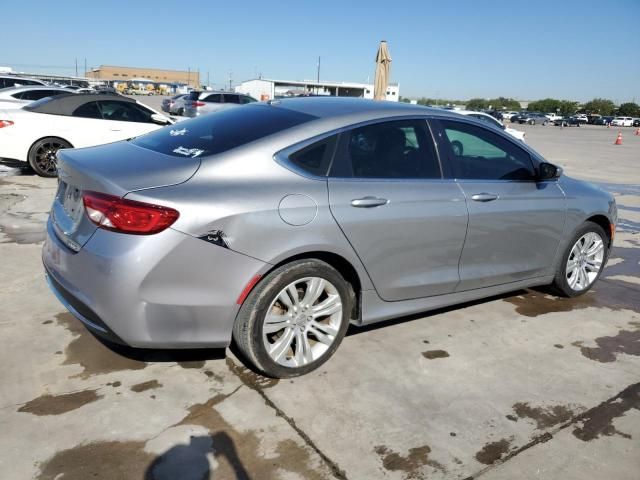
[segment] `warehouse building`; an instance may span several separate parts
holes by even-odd
[[[129,82],[134,79],[145,79],[150,82],[161,84],[186,85],[196,88],[200,86],[200,79],[198,71],[189,71],[171,70],[140,67],[129,67],[106,65],[93,68],[86,72],[86,77],[94,80],[116,82]]]
[[[373,84],[342,82],[291,81],[287,80],[255,79],[246,81],[235,87],[235,92],[249,95],[261,101],[292,96],[303,95],[326,95],[374,99],[374,88]],[[389,84],[386,94],[386,100],[393,101],[399,101],[399,85],[397,84]]]

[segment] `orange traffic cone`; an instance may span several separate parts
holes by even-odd
[[[622,136],[621,131],[619,131],[616,139],[614,143],[614,145],[622,145]]]
[[[638,128],[635,133],[636,136],[640,136],[640,128]]]

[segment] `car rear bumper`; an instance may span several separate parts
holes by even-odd
[[[235,302],[249,280],[267,268],[268,264],[171,229],[149,236],[126,235],[98,229],[82,249],[76,253],[67,248],[57,237],[50,219],[48,223],[48,233],[43,249],[43,260],[50,287],[65,307],[94,333],[109,340],[137,347],[158,348],[179,348],[224,347],[230,343],[233,324],[239,307]]]

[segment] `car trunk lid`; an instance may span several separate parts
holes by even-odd
[[[134,145],[129,142],[120,142],[93,148],[62,150],[58,152],[58,174],[59,184],[51,212],[51,219],[57,235],[68,247],[75,251],[79,251],[98,228],[86,215],[82,198],[83,191],[94,191],[124,197],[127,193],[151,188],[174,185],[185,182],[196,172],[200,165],[199,158],[169,156]]]

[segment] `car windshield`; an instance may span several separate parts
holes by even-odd
[[[131,140],[135,145],[171,156],[180,157],[195,157],[218,154],[259,139],[315,119],[318,117],[286,109],[262,104],[254,104],[222,111],[179,123]]]

